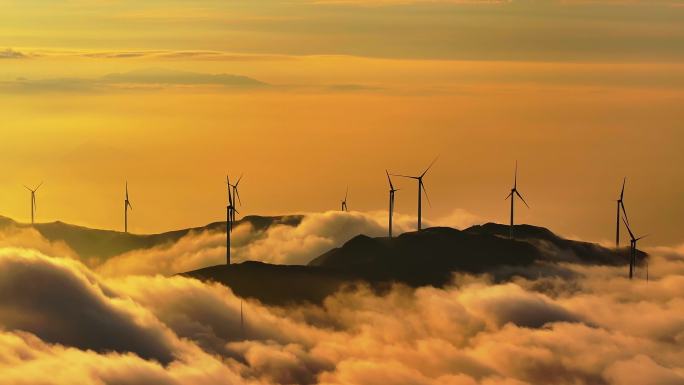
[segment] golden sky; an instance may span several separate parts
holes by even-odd
[[[651,243],[679,244],[684,218],[683,145],[684,97],[684,3],[680,1],[272,1],[249,1],[11,0],[0,3],[0,111],[2,115],[0,213],[22,221],[29,221],[29,194],[21,185],[45,182],[38,194],[38,221],[58,220],[102,228],[122,229],[123,184],[128,179],[134,208],[129,227],[136,232],[154,232],[203,224],[224,218],[226,171],[234,176],[244,173],[242,214],[277,214],[337,209],[348,185],[350,209],[367,211],[386,209],[385,168],[401,173],[417,173],[437,155],[441,157],[425,181],[433,206],[424,208],[427,218],[440,219],[461,208],[487,221],[505,222],[514,160],[520,162],[520,190],[533,208],[518,210],[520,221],[546,226],[562,234],[597,240],[613,239],[615,202],[623,175],[629,176],[625,202],[637,233],[653,233]],[[415,184],[398,180],[397,211],[415,215]]]

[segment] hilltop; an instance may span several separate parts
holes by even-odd
[[[462,230],[444,227],[437,227],[402,234],[393,238],[358,235],[340,247],[332,249],[315,258],[306,266],[287,266],[250,262],[240,264],[215,266],[189,272],[184,274],[203,280],[219,282],[232,288],[238,295],[256,298],[266,303],[279,305],[291,302],[320,302],[326,296],[347,285],[362,283],[381,290],[396,282],[415,287],[428,285],[442,287],[450,282],[453,273],[485,273],[500,281],[516,276],[567,275],[572,273],[556,263],[563,262],[619,266],[627,264],[629,248],[617,250],[609,249],[596,244],[565,239],[544,228],[518,224],[514,229],[515,239],[508,239],[508,226],[490,223]],[[637,260],[642,261],[648,256],[639,250]]]
[[[149,248],[161,245],[174,243],[184,236],[191,232],[201,232],[206,230],[217,231],[225,231],[225,222],[214,222],[204,226],[182,229],[155,234],[136,234],[110,230],[94,229],[66,223],[59,221],[47,223],[26,224],[17,222],[9,218],[0,216],[0,230],[8,227],[25,228],[35,228],[42,236],[51,241],[63,241],[72,249],[81,256],[85,258],[94,258],[103,260],[132,250]],[[261,216],[251,215],[237,221],[237,225],[244,223],[250,223],[256,231],[263,230],[275,224],[282,224],[294,226],[298,225],[302,219],[301,215],[279,216]]]

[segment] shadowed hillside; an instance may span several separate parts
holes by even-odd
[[[290,303],[300,302],[321,303],[323,299],[337,291],[346,285],[352,285],[357,281],[363,281],[360,277],[353,274],[326,268],[295,265],[275,265],[252,261],[248,261],[238,264],[213,266],[182,274],[202,280],[218,282],[230,287],[238,296],[256,298],[264,303],[274,305],[284,305]]]
[[[19,228],[35,228],[42,236],[51,241],[63,241],[81,256],[85,258],[94,258],[103,260],[136,249],[143,249],[175,242],[192,231],[201,232],[206,230],[225,231],[225,222],[214,222],[205,226],[178,230],[156,234],[136,234],[107,230],[93,229],[61,222],[39,223],[34,225],[18,223],[9,218],[0,217],[0,229],[12,226]],[[297,226],[303,217],[300,215],[267,217],[263,216],[247,216],[237,221],[237,225],[244,223],[250,223],[258,232],[276,224],[281,224]]]
[[[546,228],[523,224],[514,226],[514,239],[531,243],[540,251],[546,260],[557,262],[567,262],[612,265],[616,266],[628,263],[630,250],[628,246],[616,250],[593,243],[564,239],[555,234]],[[463,231],[472,234],[485,234],[508,238],[510,233],[508,225],[492,223],[481,225],[475,225]],[[637,259],[640,264],[647,254],[637,250]]]
[[[357,236],[339,248],[333,249],[311,261],[309,265],[336,269],[341,271],[354,272],[375,281],[382,280],[399,281],[413,286],[428,285],[440,286],[448,282],[453,271],[473,273],[485,273],[501,266],[526,266],[541,258],[537,249],[528,243],[503,238],[487,234],[472,234],[446,227],[435,227],[416,232],[405,233],[395,238],[372,238],[362,235]]]
[[[550,275],[572,275],[570,271],[554,263],[569,261],[577,263],[611,265],[626,265],[628,260],[628,249],[616,251],[594,244],[563,239],[544,228],[522,225],[514,227],[519,239],[508,239],[508,226],[493,224],[472,227],[463,231],[442,227],[431,228],[416,232],[410,232],[391,239],[385,237],[373,238],[363,235],[358,235],[340,247],[331,250],[314,259],[306,266],[282,266],[251,262],[229,266],[221,265],[189,272],[184,275],[206,280],[220,282],[232,288],[238,295],[256,298],[268,304],[280,304],[303,301],[318,303],[347,283],[364,282],[376,289],[384,289],[395,282],[415,287],[429,285],[440,287],[449,283],[454,272],[490,274],[495,280],[505,280],[517,275],[527,276]],[[645,253],[639,252],[639,261],[647,257]]]

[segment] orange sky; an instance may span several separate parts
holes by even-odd
[[[486,220],[505,221],[514,160],[520,161],[520,189],[533,209],[519,211],[521,221],[547,226],[561,233],[594,240],[610,240],[614,232],[614,203],[622,176],[628,175],[626,204],[638,233],[654,233],[651,243],[680,243],[684,212],[681,164],[684,68],[681,64],[682,9],[673,2],[562,4],[553,1],[488,4],[357,2],[331,5],[294,2],[287,10],[278,2],[224,4],[220,2],[152,2],[141,9],[130,1],[99,2],[82,0],[41,8],[41,1],[10,2],[0,7],[0,107],[3,117],[0,146],[4,177],[0,183],[0,213],[26,222],[29,218],[29,194],[21,185],[45,182],[38,194],[38,221],[61,220],[90,226],[121,229],[124,180],[129,180],[133,206],[130,227],[135,232],[153,232],[203,224],[223,218],[225,172],[245,173],[242,213],[276,214],[336,209],[349,184],[351,210],[374,210],[386,208],[384,169],[415,174],[437,155],[441,157],[426,181],[432,204],[424,214],[436,220],[462,208]],[[415,186],[401,180],[396,209],[405,214],[415,214]],[[237,74],[266,84],[247,83],[215,74]]]

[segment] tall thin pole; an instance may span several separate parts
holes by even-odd
[[[226,220],[226,264],[230,266],[231,260],[231,234],[230,236],[231,230],[231,209],[229,204],[227,207],[226,215],[227,213]]]
[[[418,179],[418,210],[417,227],[419,231],[422,229],[422,177]]]
[[[631,240],[630,255],[629,275],[629,277],[630,281],[633,277],[634,269],[635,249],[635,242]]]
[[[512,239],[513,237],[514,216],[514,201],[515,199],[513,191],[511,193],[511,200],[510,219],[509,238]]]
[[[389,227],[388,225],[389,231],[389,238],[392,238],[393,213],[394,201],[394,191],[390,189],[389,214]]]
[[[633,261],[634,277],[637,277],[637,244],[635,240],[633,248],[634,249],[633,254]]]
[[[35,191],[31,191],[31,220],[32,226],[34,223],[34,215],[35,197]]]
[[[128,206],[126,200],[124,203],[124,210],[125,214],[124,217],[125,233],[128,233],[127,226],[127,212]]]

